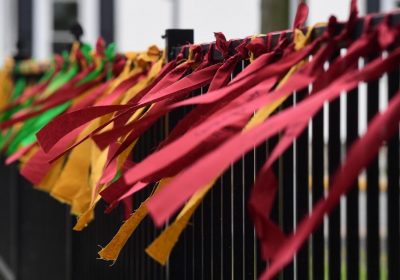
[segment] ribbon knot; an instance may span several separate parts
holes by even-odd
[[[247,47],[248,43],[248,41],[249,40],[245,39],[235,48],[235,51],[239,54],[242,59],[244,59],[248,58],[249,55]]]
[[[270,34],[268,34],[266,40],[263,39],[258,37],[254,38],[247,44],[246,49],[250,52],[251,52],[254,59],[265,53],[269,51],[269,47],[267,43],[268,43],[270,36]]]
[[[226,38],[224,34],[220,32],[214,32],[214,35],[216,39],[216,44],[215,42],[216,49],[220,52],[224,59],[226,59],[228,56],[229,58],[229,50],[230,44],[231,42],[226,40]]]

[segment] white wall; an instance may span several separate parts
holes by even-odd
[[[260,32],[260,1],[256,0],[181,0],[181,27],[186,28],[194,28],[195,32],[195,42],[199,43],[211,41],[214,41],[213,32],[223,32],[228,39],[243,38],[250,35],[256,34]]]
[[[37,59],[47,59],[51,56],[52,50],[52,43],[53,5],[52,0],[33,0],[33,20],[32,45],[33,49],[32,56]]]
[[[258,33],[260,24],[260,0],[115,0],[115,35],[117,46],[121,51],[146,49],[151,43],[164,48],[164,41],[161,37],[166,29],[174,27],[174,22],[181,28],[193,28],[195,32],[195,43],[214,41],[213,32],[220,31],[224,33],[228,39],[239,38]],[[33,0],[33,56],[42,59],[47,58],[51,55],[52,23],[52,0]],[[17,1],[13,0],[0,0],[0,57],[0,64],[4,59],[4,57],[13,53],[15,47],[17,27],[16,17]],[[315,0],[307,0],[310,9],[309,24],[327,20],[330,14],[336,14],[340,20],[345,20],[348,16],[350,0],[337,0],[333,1]],[[84,41],[94,43],[99,33],[99,0],[79,0],[79,18],[85,31]],[[381,0],[382,11],[390,11],[395,5],[395,0]],[[173,1],[178,1],[180,7],[179,12],[180,16],[177,20],[173,21]],[[295,7],[298,0],[291,0],[290,21],[294,16]],[[360,16],[365,14],[365,0],[359,0]]]
[[[172,21],[171,12],[172,4],[170,0],[148,0],[144,1],[130,0],[115,0],[115,39],[119,50],[125,51],[144,50],[151,44],[156,44],[162,48],[164,44],[164,40],[160,37],[164,34],[165,29],[171,27]]]
[[[99,0],[79,0],[78,3],[79,4],[78,11],[78,19],[84,31],[84,35],[82,37],[82,41],[89,43],[94,46],[99,36],[100,31],[99,16],[100,11]]]
[[[16,42],[17,38],[16,33],[17,35],[17,5],[16,1],[12,0],[0,0],[0,39],[1,37],[0,44],[0,65],[3,65],[4,59],[8,56],[12,56],[15,51]]]
[[[308,23],[311,24],[319,22],[325,22],[329,19],[330,15],[335,15],[338,19],[342,21],[347,19],[349,14],[350,8],[350,0],[336,0],[332,1],[320,0],[308,0],[307,2],[309,6],[310,10],[308,19]],[[365,4],[366,0],[358,0],[359,14],[360,16],[365,15]]]
[[[195,42],[200,43],[214,40],[213,31],[219,31],[224,32],[228,39],[233,38],[241,38],[259,32],[259,22],[260,18],[259,9],[259,0],[180,0],[180,16],[178,20],[179,28],[193,28],[195,31]],[[164,40],[160,38],[164,33],[165,29],[173,27],[173,20],[172,16],[173,0],[150,0],[144,1],[116,0],[116,42],[119,49],[123,51],[130,50],[142,50],[147,48],[151,44],[156,44],[161,47],[164,47]]]
[[[163,48],[165,42],[160,38],[165,29],[173,27],[173,20],[172,13],[174,1],[179,2],[179,17],[176,21],[179,28],[193,28],[195,32],[195,43],[214,41],[213,32],[218,31],[223,32],[228,39],[239,38],[258,33],[260,29],[260,0],[150,0],[142,1],[134,0],[116,0],[116,42],[120,50],[141,50],[154,43]],[[327,21],[330,15],[336,15],[339,20],[346,20],[349,13],[350,0],[337,0],[333,1],[321,0],[307,0],[310,10],[308,24]],[[390,11],[395,5],[395,0],[381,0],[381,7],[383,11]],[[291,7],[289,21],[293,20],[298,0],[290,0]],[[366,0],[358,0],[360,16],[365,15]]]
[[[386,12],[393,10],[396,6],[396,0],[381,0],[381,11]]]

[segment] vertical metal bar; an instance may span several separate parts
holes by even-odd
[[[131,252],[129,256],[133,261],[133,267],[132,267],[135,278],[135,279],[140,277],[141,270],[140,259],[140,255],[141,253],[139,248],[140,244],[139,233],[140,228],[137,231],[131,239],[132,239],[130,243],[131,245],[132,243],[133,250],[128,250]],[[138,141],[133,151],[132,159],[134,162],[138,162],[141,158],[141,151],[140,147],[141,143]],[[141,201],[140,202],[139,194],[135,194],[133,197],[133,209],[137,210],[140,205]]]
[[[243,191],[244,185],[243,175],[244,167],[244,156],[240,160],[235,163],[233,167],[232,187],[232,219],[233,223],[232,230],[233,249],[232,258],[233,259],[232,266],[233,273],[232,275],[232,279],[243,279],[244,275],[244,264],[245,262],[243,252],[244,254],[244,195]],[[242,63],[238,63],[234,71],[232,76],[233,78],[242,71]]]
[[[253,149],[244,156],[243,162],[242,197],[242,211],[244,220],[243,231],[243,252],[242,252],[244,261],[243,262],[243,275],[242,279],[253,279],[257,277],[256,270],[255,270],[257,262],[256,258],[257,252],[256,241],[254,227],[250,218],[248,214],[246,205],[250,195],[252,186],[253,186],[255,178],[255,155],[255,149]],[[249,63],[248,59],[242,62],[242,66],[243,70]]]
[[[231,222],[230,229],[231,240],[230,257],[230,270],[231,280],[235,279],[235,270],[234,272],[235,266],[235,234],[235,224],[236,222],[234,216],[234,173],[233,164],[230,169],[230,218]]]
[[[151,147],[149,153],[154,150],[157,146],[158,142],[158,122],[155,122],[150,129],[151,133],[150,141],[152,142]],[[161,280],[161,277],[159,273],[159,264],[152,259],[147,256],[146,253],[142,253],[150,260],[150,270],[152,270],[150,275],[148,275],[154,279],[159,279]],[[149,224],[149,228],[148,233],[150,238],[149,238],[147,243],[144,245],[146,246],[152,242],[158,235],[158,230],[150,220]]]
[[[221,279],[232,279],[232,248],[233,244],[232,233],[232,227],[234,226],[234,222],[231,215],[232,199],[232,177],[233,171],[231,166],[222,176],[222,200],[223,226],[223,243],[222,252],[223,256],[221,269],[223,274]]]
[[[388,219],[387,224],[388,242],[387,246],[388,250],[387,258],[388,260],[388,279],[400,279],[400,243],[399,239],[400,235],[400,217],[399,213],[400,209],[399,204],[399,167],[400,169],[399,158],[400,154],[399,147],[399,132],[397,132],[393,138],[388,142],[387,163],[388,189],[387,188],[388,208]],[[399,89],[399,77],[400,73],[399,68],[397,68],[388,74],[388,89],[389,99],[393,97]]]
[[[357,180],[352,187],[346,198],[346,267],[347,279],[359,279],[360,275],[360,249],[359,226],[359,185]],[[351,145],[358,137],[358,125],[359,121],[358,114],[358,88],[355,88],[347,94],[347,105],[346,112],[347,116],[346,125],[346,145],[348,150]]]
[[[150,153],[156,149],[161,141],[161,139],[159,139],[159,122],[157,121],[151,128],[152,133],[151,135],[152,143],[151,150],[148,152]],[[149,242],[145,244],[146,248],[152,241],[156,239],[161,232],[161,231],[157,229],[154,225],[154,224],[150,219],[149,226],[150,226],[149,230],[150,234],[149,233],[150,238]],[[151,261],[151,268],[153,271],[153,279],[158,279],[162,280],[161,270],[161,266],[155,261],[154,260],[149,258]],[[154,184],[155,188],[156,184]],[[144,255],[146,255],[145,252]]]
[[[329,185],[331,185],[333,176],[340,164],[341,158],[340,127],[340,98],[329,103],[329,129],[328,152],[328,159]],[[340,218],[340,205],[337,205],[333,210],[329,216],[329,239],[328,243],[329,249],[328,248],[329,258],[328,256],[329,264],[329,279],[340,279],[341,267],[341,240],[340,231],[341,227]]]
[[[202,210],[203,206],[201,202],[201,204],[195,212],[192,219],[193,223],[192,222],[193,232],[193,257],[192,261],[193,263],[193,274],[192,279],[204,279],[204,248],[206,240],[204,239],[203,232],[203,225],[204,227],[203,218],[203,214]],[[201,94],[201,90],[197,90],[192,93],[192,95],[196,96]],[[186,108],[185,114],[189,113],[189,108]]]
[[[205,276],[212,280],[214,279],[214,273],[213,275],[214,265],[214,259],[215,257],[214,252],[216,251],[215,246],[215,239],[218,238],[218,234],[215,231],[214,223],[213,218],[215,216],[214,207],[214,194],[211,189],[209,196],[210,196],[210,198],[208,203],[208,207],[211,209],[208,211],[208,215],[205,215],[205,218],[209,221],[210,229],[209,235],[210,243],[206,252],[206,257],[208,252],[210,257],[207,261],[208,265],[209,263],[209,268],[207,264],[207,269],[205,273]],[[214,183],[214,187],[216,187],[215,185]]]
[[[255,155],[255,174],[257,174],[264,164],[268,156],[270,149],[270,142],[272,141],[268,141],[263,143],[256,148]],[[255,272],[255,276],[261,274],[265,268],[265,264],[261,257],[260,249],[260,245],[256,239],[256,252],[255,268],[256,268]],[[273,218],[277,221],[277,217],[276,213],[272,213]],[[274,208],[273,211],[275,210]]]
[[[214,257],[213,253],[214,239],[214,230],[213,223],[212,219],[214,214],[213,207],[214,198],[212,195],[211,191],[209,191],[200,206],[202,221],[201,220],[202,226],[202,237],[204,241],[202,251],[202,279],[212,279],[213,275],[212,276],[213,261]],[[204,86],[206,87],[201,88],[201,94],[205,94],[208,90],[208,86]],[[212,189],[215,187],[213,185]]]
[[[323,109],[316,114],[316,115],[312,121],[312,192],[312,201],[313,207],[324,195],[324,186],[323,182],[324,178],[324,154],[323,131],[324,126],[323,121]],[[312,274],[314,280],[324,277],[324,239],[323,224],[321,224],[314,232],[312,236],[312,259],[313,269]]]
[[[208,256],[205,256],[205,251],[207,247],[207,243],[210,241],[206,238],[205,230],[207,223],[204,218],[204,215],[205,201],[203,201],[200,206],[201,226],[202,247],[201,250],[201,263],[200,267],[201,271],[201,279],[205,279],[205,272],[206,262],[205,258]]]
[[[143,249],[142,253],[144,258],[146,258],[147,262],[147,276],[149,279],[153,279],[157,278],[155,272],[156,272],[155,261],[147,256],[144,249]],[[148,129],[148,130],[146,142],[148,143],[147,155],[151,154],[152,152],[156,147],[156,143],[154,137],[154,125]],[[144,244],[144,248],[154,240],[154,224],[149,220],[151,219],[146,219],[146,241]],[[151,189],[148,189],[147,196],[151,195]]]
[[[185,277],[189,279],[189,278],[194,279],[195,271],[195,238],[194,215],[193,215],[190,220],[188,228],[186,229],[185,236],[185,244],[184,253],[186,257],[185,273],[186,273]],[[186,108],[181,111],[181,112],[185,112]],[[172,128],[174,125],[170,127]]]
[[[142,248],[143,250],[143,223],[137,230],[134,237],[135,241],[135,253],[137,265],[137,278],[142,279],[146,277],[145,273],[144,258]],[[144,154],[145,146],[144,148],[143,138],[140,138],[135,146],[134,152],[133,154],[135,162],[139,162],[144,158]],[[138,192],[134,197],[135,202],[134,203],[135,209],[137,209],[145,198],[143,196],[143,192]]]
[[[277,160],[274,164],[272,169],[275,175],[278,180],[278,189],[274,203],[272,208],[271,215],[272,220],[282,228],[283,222],[283,210],[282,212],[283,207],[282,203],[283,199],[282,168],[282,157]],[[277,135],[269,139],[267,143],[267,158],[271,154],[273,150],[276,146],[281,136],[282,135]],[[277,279],[282,280],[283,278],[283,273],[282,271],[278,274]]]
[[[244,211],[246,215],[245,217],[244,232],[244,252],[243,250],[244,258],[244,275],[243,279],[254,279],[257,275],[255,269],[257,262],[256,258],[257,248],[253,245],[255,245],[255,241],[254,228],[251,220],[248,214],[246,205],[250,195],[250,191],[252,187],[254,182],[255,158],[255,150],[252,150],[251,152],[245,155],[244,162],[244,169],[243,173],[244,183],[243,185],[244,189]]]
[[[293,162],[294,160],[293,145],[291,145],[284,153],[282,156],[280,172],[279,176],[280,180],[280,185],[282,189],[282,221],[282,227],[285,233],[289,233],[293,232],[294,226],[294,184],[294,166]],[[283,279],[290,280],[294,278],[294,263],[292,262],[286,266],[283,272]],[[289,96],[282,105],[282,110],[289,108],[293,106],[293,96]]]
[[[193,279],[194,271],[193,261],[195,252],[194,253],[193,247],[195,243],[194,238],[195,228],[197,225],[195,218],[196,212],[192,217],[186,228],[183,233],[182,240],[178,241],[169,259],[168,266],[169,264],[169,278],[171,279],[180,278]],[[169,113],[167,117],[168,127],[167,133],[171,132],[174,127],[176,126],[180,119],[184,116],[186,112],[186,108],[182,108],[173,111]],[[171,222],[173,222],[175,218],[171,218]]]
[[[153,273],[151,265],[151,260],[145,253],[146,244],[150,244],[151,241],[149,237],[150,237],[150,227],[153,227],[152,223],[151,225],[149,219],[145,219],[143,222],[144,224],[142,225],[143,241],[141,245],[141,256],[144,260],[144,276],[151,279]],[[151,154],[152,148],[151,133],[151,129],[148,129],[142,137],[145,144],[144,152],[146,157],[147,157],[147,155]],[[147,189],[143,191],[143,197],[141,201],[143,201],[149,197],[151,190],[152,189]]]
[[[296,192],[296,222],[297,224],[308,215],[309,211],[309,152],[308,131],[307,129],[295,140],[295,164],[296,172],[295,170]],[[306,242],[298,252],[296,258],[296,278],[309,280],[309,242]],[[296,103],[300,103],[308,94],[308,88],[295,93]]]
[[[215,280],[218,279],[222,279],[223,252],[223,247],[224,243],[223,242],[224,238],[223,233],[223,224],[222,205],[221,201],[223,196],[222,187],[222,180],[220,177],[216,182],[214,186],[211,190],[211,194],[213,198],[213,216],[212,220],[213,224],[213,240],[214,244],[213,248],[212,277],[211,279]]]
[[[233,232],[234,224],[232,208],[233,206],[233,166],[229,166],[231,167],[222,175],[221,182],[222,191],[221,196],[222,229],[222,252],[221,279],[233,279],[234,276],[232,264],[233,258],[234,235]]]
[[[243,269],[243,265],[244,261],[243,256],[243,233],[244,229],[243,224],[243,198],[242,194],[243,182],[243,172],[244,164],[243,158],[234,164],[233,169],[233,214],[234,226],[233,230],[234,234],[233,240],[234,246],[233,256],[234,260],[234,265],[233,270],[235,279],[242,279],[244,270]]]
[[[140,255],[141,253],[139,249],[139,245],[140,241],[138,237],[139,232],[137,232],[133,237],[133,242],[134,250],[132,251],[132,255],[129,257],[133,258],[134,262],[134,270],[135,279],[139,279],[140,275],[141,268],[140,263]],[[137,210],[140,205],[140,202],[137,194],[133,198],[133,209]]]
[[[164,139],[167,138],[167,137],[169,133],[169,112],[163,119],[163,126],[162,124],[163,130],[163,135]],[[165,274],[165,279],[168,280],[172,279],[171,276],[171,258],[170,258],[166,265]],[[186,273],[186,255],[184,255],[185,259],[184,260],[184,273]],[[178,250],[182,246],[185,253],[186,247],[186,241],[184,244],[178,247]],[[185,231],[183,234],[183,238],[185,239]]]
[[[368,279],[379,279],[380,273],[380,258],[379,219],[379,163],[377,157],[369,166],[366,173],[367,177],[367,271]],[[379,81],[377,80],[368,83],[367,88],[367,116],[368,122],[378,113],[379,107]]]
[[[212,209],[211,212],[212,216],[210,220],[212,224],[211,231],[211,238],[212,242],[211,253],[211,276],[209,279],[213,280],[216,279],[222,279],[223,275],[223,249],[224,245],[223,218],[223,183],[222,176],[216,180],[216,182],[210,191],[211,201],[211,205]]]
[[[213,217],[213,198],[209,192],[205,197],[201,205],[202,216],[203,234],[203,251],[202,258],[203,266],[202,264],[203,275],[203,279],[212,279],[212,269],[214,256],[213,253],[214,237],[212,217]]]
[[[147,224],[148,220],[144,219],[141,224],[140,228],[139,229],[140,239],[140,243],[138,247],[139,252],[139,256],[141,260],[141,264],[140,268],[141,272],[141,277],[145,278],[148,277],[148,258],[145,257],[144,252],[144,244],[146,244],[147,240],[146,241],[147,233]],[[147,130],[144,135],[141,136],[139,142],[141,139],[141,146],[140,146],[142,158],[140,159],[142,160],[145,158],[149,148],[148,147]],[[138,199],[142,202],[147,198],[147,193],[144,189],[137,194],[139,195]]]
[[[149,277],[148,272],[149,274],[149,267],[148,269],[149,261],[144,254],[144,246],[147,242],[147,234],[148,222],[145,218],[142,222],[140,229],[139,227],[140,233],[140,240],[141,240],[139,248],[140,252],[140,257],[142,261],[141,264],[142,275],[143,279]],[[140,139],[142,142],[142,159],[144,159],[148,153],[149,150],[148,131],[146,131],[145,134],[140,137]],[[141,194],[139,198],[142,203],[147,197],[147,193],[146,190],[142,190],[139,194]]]
[[[158,121],[157,132],[158,143],[165,139],[165,117],[163,117]],[[160,274],[160,279],[165,280],[163,279],[168,280],[167,276],[169,263],[168,265],[168,263],[164,266],[162,266],[158,265],[160,271],[159,276]],[[165,226],[164,225],[163,229],[157,231],[157,236],[167,227]],[[182,246],[183,244],[179,245]]]
[[[159,120],[159,132],[160,136],[159,140],[161,141],[167,138],[166,129],[166,115]],[[168,261],[166,265],[161,267],[161,269],[162,279],[169,280],[170,280],[169,267],[169,263]],[[184,244],[181,244],[177,246],[180,246],[184,248]],[[163,229],[167,228],[166,227],[165,225]],[[181,243],[183,243],[182,241]]]
[[[187,253],[189,257],[190,255],[188,267],[191,268],[187,271],[189,276],[193,279],[195,279],[196,273],[196,249],[195,251],[196,246],[195,231],[195,225],[194,227],[195,222],[195,218],[196,217],[192,216],[191,221],[191,230],[188,240],[189,241],[187,245]]]

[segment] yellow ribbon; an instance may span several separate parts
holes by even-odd
[[[72,203],[71,212],[80,216],[74,230],[82,230],[94,217],[94,209],[100,198],[99,193],[104,187],[98,183],[104,171],[108,153],[108,148],[102,151],[98,149],[95,143],[90,139],[84,141],[90,143],[90,168],[91,172],[89,176],[89,187],[82,186]],[[150,47],[148,51],[142,54],[132,53],[126,54],[131,63],[126,67],[108,92],[112,92],[118,85],[127,79],[144,71],[147,66],[143,64],[139,65],[134,63],[138,59],[152,64],[148,74],[122,96],[115,101],[114,104],[126,104],[128,101],[151,83],[161,70],[163,62],[158,49],[154,47]],[[137,141],[135,141],[117,157],[118,169],[120,169],[133,148]],[[92,121],[90,131],[109,120],[113,115],[111,113],[96,120]],[[142,116],[146,109],[140,108],[132,114],[128,122],[129,123],[136,120]],[[101,131],[103,132],[112,128],[113,124],[111,123]],[[130,69],[132,65],[137,65],[132,69]],[[121,141],[126,138],[122,137]]]
[[[152,197],[150,196],[144,201],[140,205],[130,217],[120,228],[111,241],[98,253],[101,259],[112,261],[114,261],[117,259],[120,252],[127,241],[136,229],[140,223],[146,216],[149,213],[145,205],[146,201]],[[170,181],[166,178],[160,181],[155,191],[156,192],[162,188],[166,184]]]
[[[185,206],[178,215],[173,223],[160,234],[145,250],[147,254],[162,265],[165,265],[173,248],[177,242],[181,234],[186,227],[191,217],[195,211],[202,201],[205,196],[214,184],[215,180],[210,183],[195,193],[186,204]]]
[[[146,253],[156,261],[163,265],[165,265],[171,252],[179,237],[188,223],[191,217],[206,195],[213,185],[216,180],[215,178],[214,180],[202,188],[193,195],[171,225],[160,234],[146,249]],[[285,99],[282,99],[266,106],[258,111],[249,122],[244,129],[248,129],[264,121],[276,108],[280,106]],[[302,32],[296,29],[295,44],[296,50],[299,48],[304,47],[312,32],[309,32],[305,37]],[[285,77],[281,80],[279,86],[286,82],[289,77],[301,66],[300,62],[299,64],[291,68]]]

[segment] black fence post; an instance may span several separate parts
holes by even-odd
[[[346,203],[346,267],[347,279],[359,279],[360,275],[360,248],[359,225],[359,184],[357,180],[353,185],[351,191],[348,193]],[[347,97],[347,106],[346,110],[347,114],[346,123],[346,149],[348,150],[356,139],[358,138],[359,112],[358,113],[359,91],[357,86],[356,88],[348,92]]]
[[[195,242],[195,230],[200,232],[199,226],[201,225],[201,217],[199,214],[200,209],[197,209],[190,221],[190,225],[185,230],[180,241],[176,245],[167,264],[165,272],[165,280],[180,279],[192,279],[195,274],[195,261],[197,261],[199,265],[201,258],[195,259],[195,248],[201,252],[198,247],[201,241]],[[194,29],[167,29],[163,38],[165,38],[165,46],[166,56],[168,61],[175,59],[178,54],[176,49],[179,47],[188,44],[193,44],[194,40]],[[165,139],[169,133],[184,116],[187,112],[187,108],[179,108],[169,113],[163,118],[163,122],[165,129]]]
[[[308,128],[295,140],[295,171],[294,171],[296,191],[295,199],[296,203],[296,225],[309,214],[309,196],[310,192],[309,183],[309,163],[310,159],[309,152],[309,141]],[[310,251],[310,238],[299,251],[296,257],[296,273],[297,279],[310,279],[310,259],[309,255]],[[309,95],[309,88],[305,88],[302,90],[295,93],[295,103],[299,103]]]
[[[387,211],[388,215],[387,226],[387,232],[388,236],[387,245],[388,253],[387,251],[388,265],[388,279],[400,279],[400,243],[399,239],[400,233],[400,221],[399,180],[399,170],[400,166],[399,157],[400,152],[399,145],[399,133],[397,132],[393,138],[388,142],[387,161],[387,175],[388,179],[387,194]],[[388,94],[389,99],[393,98],[397,93],[400,83],[399,78],[400,72],[398,67],[388,74]]]
[[[194,30],[192,29],[167,29],[164,36],[163,37],[166,41],[166,47],[167,57],[168,61],[170,61],[174,58],[175,58],[177,54],[175,48],[181,46],[194,42]]]
[[[379,279],[380,273],[380,247],[379,224],[379,196],[380,192],[379,185],[379,162],[377,157],[366,169],[367,187],[366,194],[367,192],[367,274],[369,279]],[[367,119],[369,123],[379,110],[379,80],[375,80],[367,83]],[[368,61],[377,58],[377,56],[366,59]]]
[[[330,103],[328,108],[329,116],[328,129],[329,129],[328,152],[328,158],[329,188],[330,188],[336,169],[340,166],[341,158],[340,120],[340,113],[341,105],[340,98]],[[341,271],[341,235],[340,231],[341,229],[340,204],[335,207],[329,217],[328,228],[329,234],[328,232],[329,274],[329,279],[340,279]],[[334,54],[331,62],[340,57],[340,52]]]

